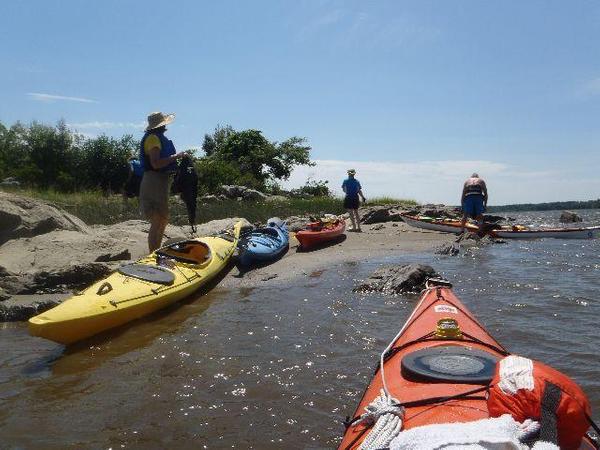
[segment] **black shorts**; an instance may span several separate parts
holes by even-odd
[[[354,210],[359,208],[359,198],[358,194],[353,196],[346,196],[344,200],[344,208],[346,209],[350,209]]]

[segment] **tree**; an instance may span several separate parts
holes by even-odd
[[[292,137],[280,143],[272,142],[265,138],[259,130],[250,129],[242,131],[236,131],[229,126],[224,127],[217,127],[213,135],[206,135],[203,146],[207,159],[228,164],[237,169],[243,179],[243,184],[265,190],[266,186],[277,180],[285,180],[289,177],[294,167],[298,165],[313,165],[310,160],[310,146],[306,145],[304,138]],[[237,180],[237,184],[242,184],[241,180]]]

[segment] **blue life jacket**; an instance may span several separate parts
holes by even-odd
[[[159,139],[161,144],[161,148],[159,158],[163,159],[176,154],[176,150],[172,141],[165,137],[163,133],[150,130],[151,131],[146,132],[141,141],[140,148],[140,157],[139,159],[142,163],[144,171],[174,172],[177,168],[176,160],[170,164],[160,169],[154,169],[151,164],[149,156],[145,152],[144,145],[147,138],[154,133]]]
[[[129,163],[134,176],[142,178],[141,177],[143,176],[144,170],[142,163],[140,160],[136,159],[135,160],[131,160]]]

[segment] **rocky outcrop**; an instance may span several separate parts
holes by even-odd
[[[381,268],[372,273],[369,278],[353,289],[356,292],[380,292],[388,294],[394,294],[417,293],[424,289],[427,279],[439,276],[431,266],[419,264],[408,264]]]
[[[361,223],[366,224],[385,223],[383,222],[403,221],[399,213],[404,212],[396,206],[390,205],[384,205],[380,206],[368,206],[359,208],[359,214],[361,218]]]
[[[16,188],[14,187],[18,187],[22,184],[14,177],[7,177],[0,182],[0,187],[11,187]]]
[[[25,321],[34,316],[50,309],[56,306],[64,300],[65,295],[58,296],[56,295],[52,296],[45,295],[39,296],[21,296],[13,297],[6,301],[0,302],[0,321],[8,322],[9,321]]]
[[[105,263],[83,263],[59,268],[51,271],[45,270],[41,270],[19,275],[12,274],[0,278],[0,286],[6,294],[13,295],[39,294],[58,293],[66,293],[81,289],[105,277],[116,267]]]
[[[46,202],[10,193],[0,192],[0,245],[12,239],[27,237],[32,237],[58,230],[76,231],[80,233],[89,233],[89,228],[80,219]]]
[[[305,228],[306,224],[311,221],[309,216],[291,216],[285,219],[289,232],[296,232],[301,230]]]
[[[559,219],[561,223],[571,223],[582,222],[583,220],[579,215],[574,212],[570,211],[563,211],[561,214],[560,219]]]
[[[231,185],[222,185],[219,189],[220,194],[228,199],[232,199],[252,201],[265,201],[268,197],[267,195],[257,190],[249,188],[245,186]]]

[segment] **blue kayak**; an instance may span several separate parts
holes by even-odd
[[[239,263],[243,266],[247,267],[257,263],[272,261],[280,256],[288,248],[289,242],[289,234],[285,222],[278,218],[270,218],[266,227],[258,228],[254,230],[240,239],[240,250]]]

